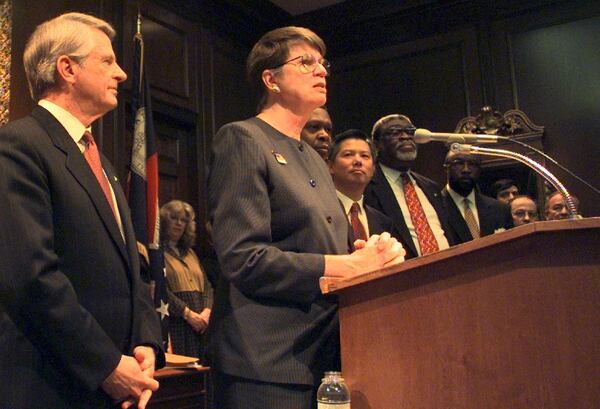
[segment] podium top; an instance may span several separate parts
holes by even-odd
[[[423,266],[439,262],[465,254],[474,252],[524,237],[561,231],[571,231],[593,229],[600,229],[600,217],[570,220],[542,221],[528,224],[458,245],[438,252],[408,260],[398,265],[372,271],[347,279],[342,279],[330,277],[320,277],[320,287],[323,294],[334,294],[346,288],[381,278],[405,272]]]

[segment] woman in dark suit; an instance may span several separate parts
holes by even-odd
[[[326,46],[316,34],[306,28],[284,27],[265,34],[252,49],[247,62],[247,73],[259,96],[259,114],[249,119],[224,125],[214,137],[210,168],[208,199],[215,247],[222,271],[218,285],[209,328],[208,358],[214,370],[216,407],[221,409],[238,408],[310,408],[316,406],[316,388],[324,371],[339,369],[339,340],[336,299],[321,295],[318,279],[323,276],[347,277],[402,261],[403,249],[387,232],[358,244],[359,250],[347,255],[347,222],[339,204],[326,164],[312,148],[300,139],[300,133],[311,112],[326,102],[326,80],[329,64],[324,58]]]

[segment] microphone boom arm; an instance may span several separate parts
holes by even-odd
[[[576,208],[572,197],[562,183],[548,170],[540,164],[528,157],[518,153],[502,149],[487,148],[470,145],[455,143],[451,144],[451,150],[454,152],[460,152],[485,155],[490,156],[502,157],[512,159],[520,162],[532,169],[550,183],[556,190],[560,192],[564,199],[569,214],[569,218],[577,218],[578,216]]]

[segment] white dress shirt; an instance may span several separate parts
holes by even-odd
[[[381,164],[379,164],[392,189],[402,213],[405,222],[418,253],[421,256],[421,251],[414,226],[410,214],[404,193],[401,177],[401,172]],[[437,213],[422,190],[418,185],[412,175],[408,171],[408,175],[414,186],[418,198],[438,245],[439,250],[448,249],[449,245]]]

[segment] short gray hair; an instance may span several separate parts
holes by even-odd
[[[115,31],[109,23],[94,16],[73,12],[64,14],[40,24],[35,30],[27,42],[23,57],[23,61],[31,95],[34,101],[38,101],[56,86],[56,62],[60,56],[66,55],[79,63],[83,62],[92,50],[91,29],[97,29],[103,32],[112,40],[115,36]]]

